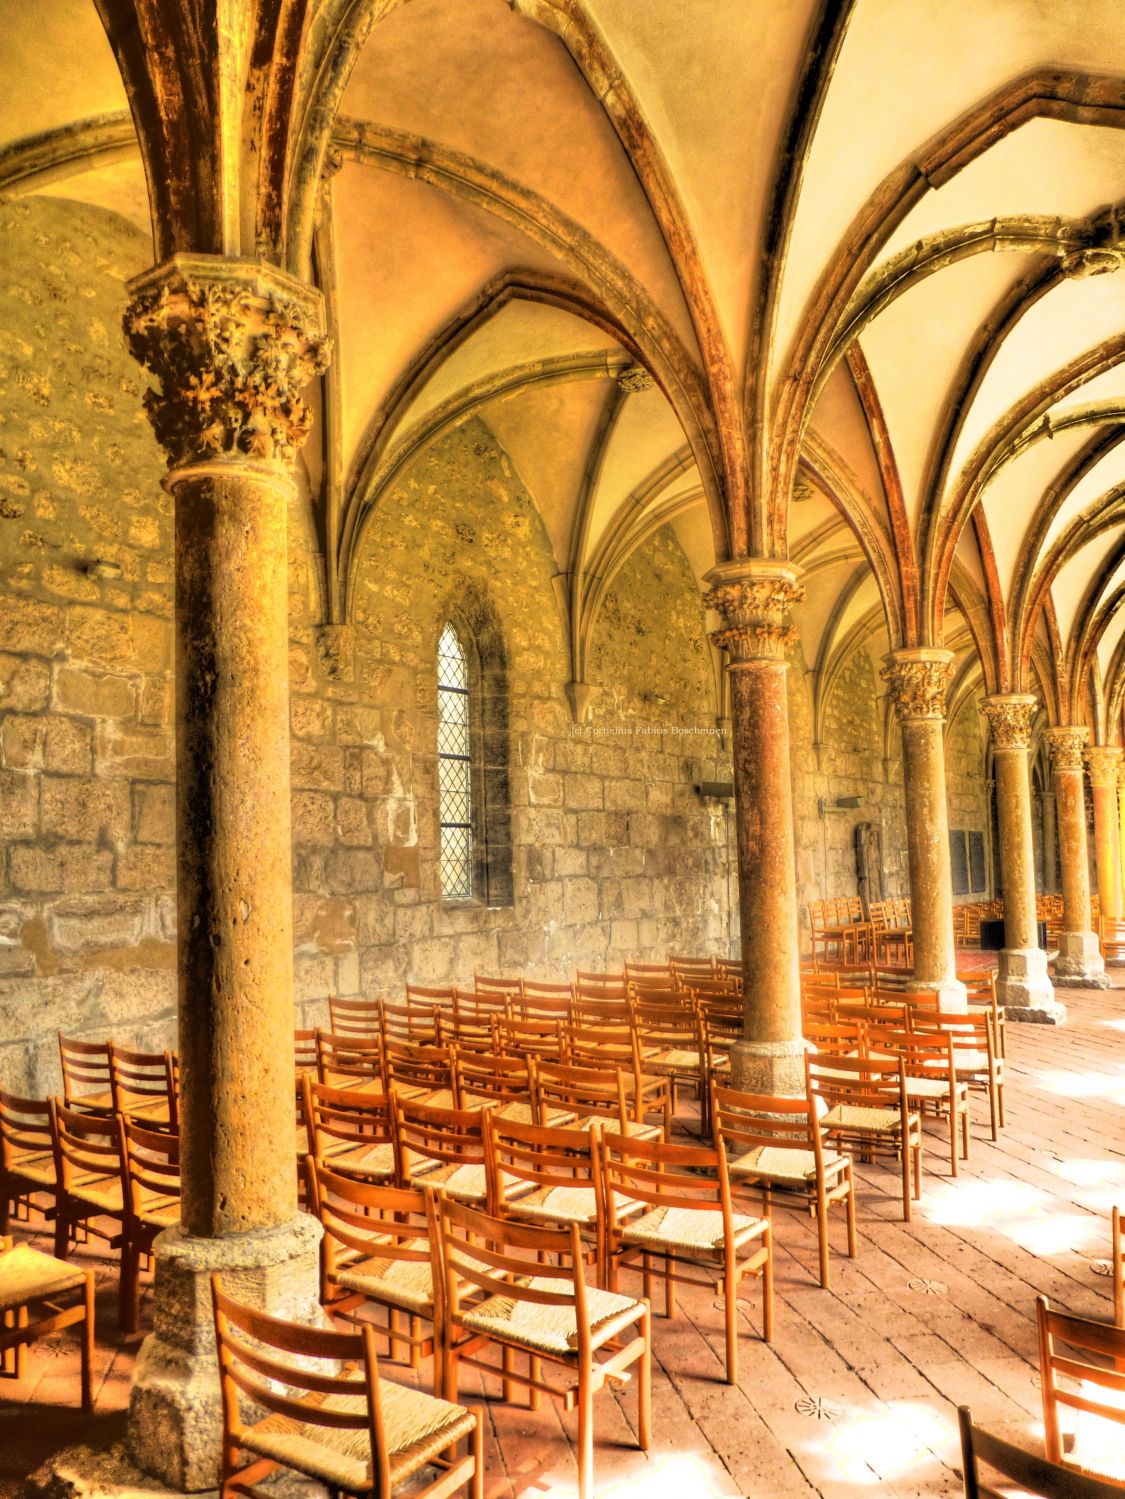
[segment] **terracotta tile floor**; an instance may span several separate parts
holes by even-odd
[[[757,1285],[746,1286],[739,1387],[722,1384],[722,1318],[709,1293],[681,1290],[679,1316],[655,1323],[654,1448],[647,1458],[634,1449],[635,1396],[630,1388],[598,1397],[596,1463],[598,1499],[685,1499],[691,1496],[859,1496],[875,1488],[894,1497],[959,1494],[954,1405],[966,1401],[980,1422],[1027,1444],[1041,1439],[1033,1299],[1039,1291],[1079,1314],[1108,1317],[1110,1281],[1097,1273],[1109,1251],[1108,1214],[1114,1200],[1125,1204],[1125,995],[1112,991],[1068,993],[1070,1024],[1064,1029],[1009,1025],[1008,1126],[996,1145],[989,1139],[985,1099],[974,1094],[972,1157],[953,1182],[942,1128],[928,1127],[923,1199],[910,1226],[901,1221],[898,1175],[885,1167],[860,1168],[860,1256],[846,1259],[842,1221],[833,1227],[832,1291],[815,1285],[816,1239],[810,1220],[786,1210],[776,1213],[777,1313],[773,1347],[761,1343]],[[51,1452],[91,1430],[69,1406],[76,1396],[75,1348],[62,1336],[32,1352],[27,1381],[0,1386],[0,1494],[19,1494],[21,1478]],[[575,1493],[574,1417],[502,1404],[491,1384],[487,1493],[491,1496],[561,1496]],[[105,1433],[120,1423],[138,1341],[115,1334],[115,1272],[98,1273],[98,1429]]]

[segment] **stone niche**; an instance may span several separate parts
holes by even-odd
[[[534,502],[491,430],[474,420],[429,450],[378,505],[358,568],[352,629],[324,631],[323,566],[310,496],[299,492],[290,512],[291,725],[296,993],[302,1022],[322,1021],[327,993],[397,993],[408,977],[433,981],[524,969],[545,975],[664,954],[670,945],[728,952],[737,935],[728,807],[699,801],[693,782],[730,779],[729,758],[715,733],[716,703],[699,590],[670,528],[657,533],[616,576],[591,647],[589,724],[577,731],[567,699],[565,637],[551,579],[557,568]],[[41,1096],[58,1087],[56,1030],[150,1048],[174,1043],[175,979],[171,501],[160,486],[163,464],[140,405],[144,376],[126,353],[120,329],[125,281],[151,261],[149,238],[119,216],[62,199],[28,199],[0,208],[0,676],[0,1084]],[[443,902],[438,888],[435,646],[440,618],[468,598],[487,601],[506,654],[512,893],[504,906]]]

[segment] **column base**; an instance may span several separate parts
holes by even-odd
[[[1103,989],[1110,987],[1110,980],[1106,974],[1097,935],[1089,931],[1065,932],[1060,934],[1058,955],[1055,962],[1054,982],[1056,987]]]
[[[1004,949],[1000,951],[997,984],[998,1001],[1005,1009],[1006,1018],[1013,1021],[1050,1024],[1064,1024],[1067,1008],[1055,999],[1054,990],[1048,975],[1046,953],[1037,947],[1026,949]]]
[[[804,1057],[808,1048],[803,1038],[792,1041],[768,1042],[741,1040],[735,1043],[731,1052],[731,1086],[739,1091],[766,1096],[789,1097],[802,1097],[806,1089]]]
[[[905,983],[904,990],[906,994],[919,996],[936,1003],[937,1007],[943,1011],[965,1011],[968,1007],[967,991],[965,985],[957,979],[949,979],[929,981],[912,977]]]
[[[320,1223],[303,1213],[288,1223],[272,1229],[214,1239],[192,1238],[178,1226],[162,1232],[155,1244],[155,1330],[142,1344],[135,1368],[129,1409],[128,1455],[136,1466],[176,1491],[194,1493],[218,1487],[222,1422],[209,1277],[218,1270],[229,1293],[279,1316],[309,1323],[322,1320],[319,1302],[319,1245],[322,1234]]]

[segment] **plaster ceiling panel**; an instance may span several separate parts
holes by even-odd
[[[692,340],[690,319],[659,229],[614,129],[560,40],[544,27],[513,12],[505,0],[412,0],[376,26],[355,68],[344,97],[342,113],[422,137],[471,156],[514,180],[569,216],[602,243],[654,297],[682,340]]]
[[[816,486],[812,486],[808,497],[791,503],[789,514],[789,549],[791,557],[809,543],[808,539],[821,527],[841,521],[840,513],[830,499]],[[837,526],[828,545],[835,549],[854,542],[854,536],[845,523]]]
[[[602,467],[592,509],[590,536],[593,545],[622,502],[662,464],[683,447],[685,440],[683,432],[670,406],[656,387],[647,391],[629,395],[612,434]],[[672,481],[679,485],[678,472]]]
[[[1125,606],[1115,611],[1100,638],[1097,649],[1097,658],[1104,684],[1107,680],[1114,653],[1125,634]],[[1107,598],[1125,585],[1125,563],[1116,570],[1107,590]]]
[[[1047,531],[1043,551],[1047,550],[1081,513],[1103,498],[1107,493],[1125,481],[1125,452],[1120,448],[1107,454],[1083,476],[1060,506]]]
[[[810,669],[815,665],[830,620],[844,591],[851,585],[862,559],[857,556],[842,560],[820,572],[809,581],[805,601],[793,610],[793,621],[798,630],[806,662]],[[834,629],[832,646],[838,647],[850,628],[866,616],[879,603],[878,592],[873,580],[868,577],[851,597]]]
[[[913,158],[952,121],[1001,86],[1036,68],[1071,69],[1100,74],[1125,46],[1125,11],[1117,0],[974,0],[971,5],[952,5],[946,0],[860,0],[851,18],[806,165],[784,279],[775,359],[787,352],[810,295],[823,270],[838,253],[844,236],[859,208],[890,173]]]
[[[986,581],[974,525],[971,521],[963,530],[955,550],[955,563],[983,595],[986,588]]]
[[[705,499],[700,493],[698,501],[687,510],[679,512],[669,524],[687,558],[702,594],[704,588],[703,579],[706,573],[715,566],[717,560],[713,535]]]
[[[367,230],[337,236],[340,338],[338,355],[341,378],[345,462],[379,405],[416,357],[494,276],[516,264],[549,275],[558,274],[558,262],[494,219],[423,184],[347,164],[334,181],[334,203],[340,219]],[[378,234],[378,225],[395,224],[394,234]]]
[[[817,6],[808,0],[763,4],[737,0],[714,0],[692,7],[688,25],[682,0],[586,0],[586,8],[602,31],[631,86],[681,195],[736,369],[743,368],[757,262],[775,162]]]
[[[882,406],[900,476],[905,507],[915,531],[926,473],[936,435],[967,347],[982,322],[986,320],[1012,279],[1014,262],[1007,257],[989,256],[962,261],[914,285],[863,330],[862,344]]]
[[[127,219],[147,236],[151,237],[151,220],[146,180],[139,156],[135,160],[118,162],[112,165],[68,177],[38,190],[37,195],[78,201],[106,209]]]
[[[1033,516],[1042,496],[1085,441],[1087,433],[1068,431],[1051,440],[1034,443],[1000,468],[985,490],[981,501],[988,524],[1004,599],[1010,599],[1012,581],[1017,565],[1022,561]]]
[[[530,375],[534,365],[575,361],[576,371],[608,356],[622,361],[620,346],[601,330],[570,313],[542,304],[522,300],[508,303],[446,358],[403,414],[402,423],[410,426],[440,405],[443,401],[510,371],[525,367]]]
[[[0,145],[102,113],[128,110],[127,97],[106,33],[90,0],[0,0],[0,34],[4,38],[0,56]]]
[[[881,507],[884,501],[883,484],[867,421],[851,374],[845,362],[841,360],[830,373],[819,394],[810,419],[810,427],[814,437],[822,440],[841,463],[845,475],[870,503]]]
[[[994,424],[1042,382],[1104,341],[1125,332],[1125,275],[1105,275],[1064,280],[1027,310],[997,350],[966,417],[954,451],[951,476],[955,476]],[[930,280],[944,281],[947,272]],[[1084,392],[1070,399],[1085,400]]]
[[[880,260],[885,260],[924,238],[947,229],[1003,217],[1027,215],[1077,220],[1090,216],[1105,205],[1125,198],[1125,131],[1045,119],[1031,119],[939,188],[926,194],[892,235]]]
[[[1125,365],[1116,365],[1086,383],[1052,408],[1051,417],[1055,420],[1069,411],[1074,411],[1096,402],[1113,402],[1125,410]]]
[[[1060,633],[1065,647],[1070,641],[1077,613],[1091,581],[1101,570],[1117,547],[1121,544],[1125,528],[1117,527],[1093,536],[1060,570],[1053,583],[1051,592],[1057,614]]]
[[[587,454],[610,386],[607,381],[589,381],[529,388],[514,396],[489,403],[482,415],[509,456],[538,507],[551,540],[555,558],[560,571],[568,568],[571,530]],[[551,433],[551,441],[544,442],[544,433]]]

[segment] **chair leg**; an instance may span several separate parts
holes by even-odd
[[[471,1441],[471,1445],[474,1467],[471,1489],[472,1499],[484,1499],[484,1451],[483,1432],[484,1412],[478,1409],[476,1413],[476,1422]]]
[[[854,1183],[851,1167],[849,1162],[846,1177],[848,1188],[846,1199],[846,1209],[848,1244],[849,1256],[854,1259],[857,1254],[857,1237]]]
[[[505,1345],[501,1349],[502,1361],[502,1394],[504,1402],[508,1404],[512,1403],[513,1397],[513,1383],[511,1377],[514,1356],[513,1351],[509,1346]]]
[[[641,1323],[641,1332],[644,1342],[644,1350],[639,1362],[638,1377],[638,1430],[639,1446],[642,1451],[648,1451],[651,1443],[651,1397],[652,1375],[652,1329],[651,1312],[646,1304]]]
[[[774,1264],[771,1227],[767,1228],[763,1240],[767,1255],[763,1271],[763,1335],[766,1343],[771,1344],[773,1340],[774,1326]]]
[[[818,1181],[816,1192],[816,1211],[819,1245],[819,1262],[820,1284],[822,1288],[828,1289],[830,1284],[827,1200],[824,1181]]]
[[[62,1205],[60,1203],[55,1223],[54,1242],[54,1257],[63,1261],[68,1258],[70,1243],[70,1227],[69,1220]]]
[[[958,1153],[958,1112],[955,1101],[955,1095],[951,1095],[949,1111],[949,1124],[951,1171],[952,1177],[957,1177],[959,1173]]]
[[[15,1371],[17,1379],[21,1380],[25,1379],[28,1355],[28,1345],[26,1341],[20,1341],[15,1348]],[[27,1305],[23,1305],[18,1308],[16,1316],[16,1326],[23,1331],[27,1328],[29,1320],[29,1313]]]
[[[595,1499],[593,1451],[593,1398],[592,1381],[589,1368],[584,1365],[580,1370],[579,1378],[578,1421],[578,1464],[579,1472],[578,1489],[579,1499]]]
[[[962,1150],[963,1157],[967,1162],[970,1157],[971,1140],[969,1099],[967,1094],[961,1116]]]
[[[911,1149],[906,1132],[904,1132],[901,1144],[903,1207],[903,1213],[904,1221],[909,1222],[911,1218],[910,1198],[911,1194],[911,1171],[910,1167]]]
[[[122,1331],[128,1334],[136,1333],[139,1316],[139,1252],[131,1246],[123,1245],[122,1250],[119,1290],[119,1325]]]
[[[93,1413],[93,1362],[95,1338],[95,1282],[93,1269],[88,1269],[85,1273],[84,1300],[84,1317],[81,1329],[81,1383],[83,1412],[88,1415]]]
[[[733,1249],[727,1249],[727,1260],[724,1270],[724,1300],[726,1367],[726,1382],[731,1385],[736,1385],[738,1380],[737,1277]]]
[[[442,1398],[451,1403],[457,1403],[458,1397],[458,1359],[455,1349],[447,1344],[443,1352]]]

